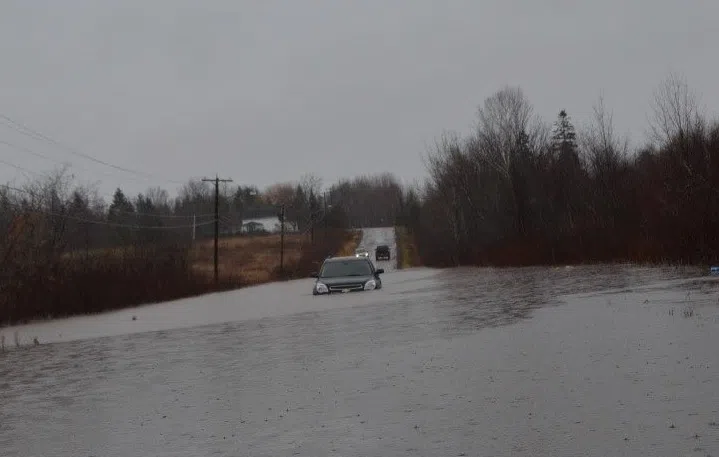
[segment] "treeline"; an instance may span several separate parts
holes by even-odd
[[[209,183],[198,180],[191,180],[181,188],[176,198],[170,198],[169,193],[160,187],[151,187],[147,191],[131,197],[118,187],[109,203],[102,199],[94,189],[84,186],[74,186],[66,171],[59,171],[46,179],[20,187],[0,186],[0,230],[35,230],[40,224],[61,246],[61,250],[90,250],[141,243],[168,242],[168,233],[172,241],[186,243],[194,239],[208,238],[214,236],[215,204],[214,187]],[[339,202],[333,206],[325,201],[327,194],[320,191],[320,179],[308,175],[299,183],[282,183],[273,185],[262,191],[255,185],[222,186],[219,195],[219,227],[221,235],[237,235],[243,233],[243,223],[257,219],[277,219],[275,226],[270,225],[270,229],[278,229],[281,210],[285,206],[286,230],[304,231],[321,218],[326,227],[344,228],[348,224],[344,206]]]
[[[45,179],[19,187],[0,185],[0,319],[0,325],[42,317],[52,317],[97,312],[145,303],[174,299],[213,291],[241,287],[244,281],[239,272],[223,272],[218,283],[197,268],[192,241],[212,236],[214,225],[214,189],[202,181],[189,181],[172,200],[165,190],[155,187],[131,199],[119,188],[110,202],[104,202],[92,188],[75,185],[68,174],[62,171]],[[320,194],[318,180],[308,178],[291,187],[290,199],[286,203],[276,191],[287,186],[279,184],[260,192],[254,185],[223,189],[220,195],[220,225],[227,234],[239,232],[243,220],[248,218],[277,217],[285,204],[286,223],[311,235],[310,229],[319,225],[321,236],[311,238],[302,248],[300,260],[285,271],[271,272],[271,278],[279,279],[290,274],[308,274],[316,263],[348,240],[346,214],[340,201],[330,206]]]
[[[3,267],[0,271],[0,325],[44,317],[55,317],[104,311],[144,303],[168,300],[244,286],[241,272],[223,271],[217,284],[202,266],[209,253],[197,250],[208,243],[195,243],[214,236],[215,196],[212,184],[198,180],[189,180],[173,199],[163,188],[153,187],[133,197],[120,188],[115,191],[110,201],[105,201],[94,188],[78,185],[64,169],[37,181],[18,187],[0,184],[0,257]],[[284,269],[270,272],[270,279],[306,276],[317,267],[317,263],[352,240],[353,235],[345,230],[350,227],[394,225],[403,200],[401,187],[390,174],[383,174],[341,181],[324,189],[318,176],[306,175],[296,182],[279,183],[262,190],[253,185],[221,186],[219,197],[219,223],[221,236],[238,235],[247,220],[269,218],[278,221],[284,209],[286,230],[307,235],[298,260],[289,262]]]
[[[205,276],[193,270],[188,220],[168,219],[167,226],[153,220],[161,212],[136,214],[143,219],[132,222],[149,225],[130,225],[125,211],[130,211],[130,204],[108,207],[91,189],[73,185],[72,180],[62,172],[44,181],[33,183],[20,188],[0,186],[0,262],[0,325],[21,322],[31,319],[97,312],[150,302],[173,299],[238,286],[232,279],[224,279],[216,285]]]
[[[631,150],[628,141],[614,133],[612,118],[600,101],[595,107],[593,123],[578,133],[563,110],[551,127],[534,115],[532,106],[519,88],[504,88],[488,98],[478,110],[476,130],[468,136],[447,135],[440,139],[429,157],[429,178],[424,188],[404,192],[400,222],[412,232],[424,264],[439,266],[466,264],[518,265],[616,261],[698,263],[716,261],[719,255],[719,123],[707,121],[687,84],[673,75],[656,91],[653,102],[652,141],[637,150]]]
[[[328,193],[330,202],[335,201],[341,202],[347,213],[348,223],[353,227],[379,227],[392,226],[396,223],[403,199],[403,188],[395,176],[390,173],[381,173],[373,176],[361,176],[350,179],[343,179],[331,187]]]
[[[289,219],[300,231],[326,212],[328,216],[323,223],[339,226],[348,226],[354,228],[394,226],[402,209],[404,194],[403,186],[393,174],[384,172],[376,174],[343,179],[321,191],[320,179],[311,175],[305,176],[300,183],[281,183],[273,185],[264,192],[265,199],[277,206],[285,205]]]

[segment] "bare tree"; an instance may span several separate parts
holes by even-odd
[[[281,183],[277,183],[267,187],[262,194],[263,200],[270,205],[284,205],[288,206],[291,205],[295,194],[296,185],[290,182],[285,182]]]
[[[606,110],[603,97],[601,95],[593,107],[593,119],[588,129],[580,133],[580,144],[585,153],[585,158],[593,175],[596,176],[614,167],[627,158],[629,150],[629,138],[625,136],[620,137],[616,135],[614,128],[613,113]]]
[[[676,139],[686,142],[692,134],[698,131],[702,131],[704,127],[704,114],[699,105],[698,99],[695,93],[691,91],[685,79],[675,73],[671,73],[654,92],[653,98],[651,103],[652,113],[650,120],[650,129],[655,140],[666,143]]]
[[[184,184],[179,191],[177,199],[180,202],[210,201],[213,195],[213,191],[208,183],[198,179],[191,180]]]
[[[492,186],[483,192],[494,194],[493,208],[498,209],[507,205],[509,212],[498,211],[496,217],[506,219],[497,226],[495,230],[510,231],[523,236],[529,226],[530,197],[532,192],[530,179],[535,158],[544,149],[549,130],[534,113],[533,107],[519,87],[506,87],[485,100],[483,106],[478,109],[478,121],[475,134],[470,140],[470,155],[482,168],[491,167],[498,175],[492,176],[487,170],[483,171],[487,185]],[[512,227],[504,226],[510,223]]]
[[[510,179],[510,170],[513,163],[521,146],[526,143],[532,144],[544,134],[541,123],[533,116],[533,107],[520,88],[507,86],[484,101],[484,105],[479,108],[477,114],[478,120],[475,139],[476,143],[475,152],[483,154],[480,160],[485,160],[495,168],[508,179]]]
[[[322,179],[316,175],[312,173],[307,173],[300,178],[299,185],[306,196],[312,193],[315,195],[320,195],[322,186]]]
[[[170,214],[171,210],[171,201],[168,192],[164,189],[156,186],[147,189],[145,193],[145,198],[152,206],[158,214]]]

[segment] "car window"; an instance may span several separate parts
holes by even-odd
[[[371,265],[365,261],[359,261],[348,260],[344,261],[334,261],[325,263],[322,268],[319,276],[326,278],[349,276],[367,276],[373,273]]]

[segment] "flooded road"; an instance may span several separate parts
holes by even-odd
[[[37,335],[43,345],[10,350],[0,356],[0,448],[3,456],[349,456],[490,456],[719,455],[719,311],[719,282],[709,278],[689,280],[703,271],[611,266],[567,268],[413,270],[388,272],[383,290],[330,297],[311,297],[311,280],[295,281],[107,314],[0,330],[10,342],[15,329],[27,340]]]
[[[393,271],[397,269],[397,260],[396,256],[397,250],[395,232],[393,227],[383,227],[379,228],[362,228],[362,238],[358,247],[362,247],[366,249],[370,252],[370,257],[378,268],[382,268],[387,272]],[[378,245],[387,245],[390,249],[390,260],[377,261],[375,258],[375,250]]]

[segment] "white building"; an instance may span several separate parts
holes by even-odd
[[[265,218],[256,218],[244,220],[242,226],[242,233],[255,233],[260,232],[279,233],[281,229],[280,221],[278,217],[267,217]],[[285,232],[287,233],[296,231],[291,223],[285,221]]]

